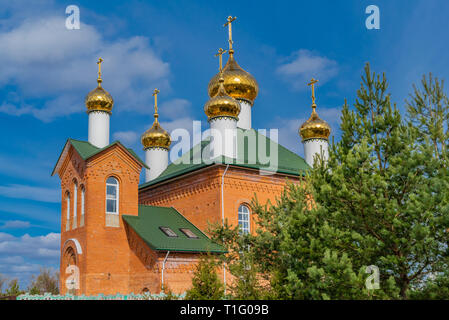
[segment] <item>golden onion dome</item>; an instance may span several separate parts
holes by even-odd
[[[144,147],[144,150],[150,148],[162,148],[168,150],[171,144],[171,138],[167,131],[162,128],[158,121],[157,104],[157,95],[160,91],[157,89],[155,89],[153,96],[155,96],[155,106],[154,121],[152,127],[145,132],[141,137],[141,142]]]
[[[299,133],[303,141],[311,139],[328,139],[331,131],[330,127],[327,122],[321,119],[318,115],[316,111],[315,94],[314,87],[318,80],[312,78],[309,84],[307,85],[311,86],[312,94],[312,107],[313,111],[309,119],[304,123],[302,125],[299,130]]]
[[[330,127],[327,122],[321,119],[318,115],[315,109],[315,106],[309,119],[300,127],[299,132],[301,136],[303,141],[310,139],[328,139],[331,131]]]
[[[228,94],[224,86],[225,81],[223,77],[219,77],[217,93],[212,98],[208,100],[204,107],[204,110],[207,116],[209,121],[214,118],[219,117],[230,117],[238,119],[238,115],[240,114],[241,107],[239,102]]]
[[[167,131],[162,128],[156,118],[151,128],[144,133],[141,137],[141,142],[145,149],[150,148],[158,148],[169,149],[171,142],[171,138]]]
[[[224,87],[227,92],[232,98],[246,100],[252,104],[257,97],[259,88],[256,79],[252,75],[241,68],[234,58],[233,51],[231,48],[229,51],[229,58],[223,70]],[[219,88],[219,83],[220,73],[217,73],[210,81],[208,87],[208,93],[210,97],[214,97],[217,93]]]
[[[85,104],[87,108],[87,112],[98,111],[102,111],[106,112],[111,113],[113,106],[114,102],[112,97],[101,85],[102,81],[101,76],[101,63],[104,61],[100,57],[97,63],[99,65],[99,69],[97,83],[98,83],[97,87],[88,94],[85,99]]]

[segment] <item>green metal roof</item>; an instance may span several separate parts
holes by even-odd
[[[261,134],[256,130],[252,129],[246,130],[239,128],[237,132],[237,138],[239,145],[237,159],[231,159],[224,157],[219,157],[208,162],[203,161],[199,155],[210,145],[210,140],[204,140],[195,146],[178,159],[169,165],[165,171],[157,178],[149,182],[141,184],[138,188],[144,188],[172,178],[216,164],[229,164],[241,167],[266,170],[273,172],[299,176],[311,168],[303,158],[279,144]],[[270,156],[270,144],[277,152],[277,156],[278,162],[276,168],[270,168],[266,160],[259,158],[259,149],[265,145],[265,152],[260,152],[263,155]],[[244,137],[253,135],[254,139],[251,144],[249,138]],[[196,164],[193,159],[197,159]],[[255,155],[255,158],[250,157]]]
[[[138,210],[138,216],[126,215],[122,215],[123,219],[145,242],[151,249],[159,251],[174,251],[197,252],[203,252],[222,253],[226,252],[222,247],[214,243],[199,229],[190,222],[175,209],[171,207],[163,207],[139,205]],[[168,237],[159,227],[168,227],[176,233],[177,237]],[[198,238],[188,238],[179,228],[186,228],[191,230]]]
[[[132,149],[126,147],[119,141],[115,141],[103,148],[99,148],[86,141],[82,141],[69,138],[66,143],[64,147],[52,173],[52,175],[54,174],[57,166],[60,161],[63,154],[69,144],[73,146],[83,160],[87,160],[97,154],[115,145],[120,145],[126,150],[141,164],[146,168],[148,168],[144,162],[140,158]]]

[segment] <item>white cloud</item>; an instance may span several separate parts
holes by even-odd
[[[55,258],[59,257],[60,237],[60,233],[50,233],[46,235],[33,237],[28,234],[26,234],[20,237],[16,237],[5,233],[0,233],[0,254],[8,254],[21,256],[25,258],[28,257],[32,259],[37,259],[46,260],[49,258]]]
[[[13,220],[9,220],[11,221],[6,221],[1,227],[0,225],[0,229],[19,229],[28,228],[30,227],[30,223],[27,221]]]
[[[312,77],[318,79],[323,84],[338,74],[338,66],[337,62],[315,53],[306,49],[300,49],[284,60],[284,63],[282,64],[276,69],[276,73],[282,77],[286,81],[290,83],[295,90],[303,90],[307,89],[307,84]]]
[[[47,202],[56,203],[60,202],[60,190],[56,189],[47,188],[41,187],[36,187],[24,185],[14,184],[4,186],[0,186],[0,195],[11,198],[27,199],[32,200],[43,202]]]
[[[50,267],[57,268],[59,263],[60,251],[60,233],[48,233],[47,235],[35,236],[31,236],[28,234],[18,237],[5,233],[0,232],[0,273],[10,279],[18,278],[22,286],[30,280],[31,275],[35,275],[39,274],[41,268],[46,267]]]
[[[110,92],[116,102],[115,110],[131,110],[143,113],[147,112],[148,101],[151,101],[151,91],[143,88],[154,87],[169,90],[169,64],[163,61],[156,53],[148,38],[138,36],[117,40],[113,42],[107,41],[96,27],[83,24],[80,30],[66,30],[65,25],[64,15],[20,20],[19,24],[0,29],[0,86],[11,85],[13,89],[9,99],[0,104],[0,112],[18,116],[28,114],[44,121],[50,121],[57,117],[84,111],[84,96],[96,86],[97,70],[96,61],[100,55],[104,60],[102,71],[104,88]],[[31,103],[35,99],[42,99],[46,101],[43,105]]]

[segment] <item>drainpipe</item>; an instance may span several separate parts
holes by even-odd
[[[161,292],[164,288],[164,276],[165,264],[168,258],[168,256],[170,252],[171,251],[168,251],[163,262],[162,268],[161,283]]]
[[[221,187],[221,191],[222,215],[222,225],[224,228],[224,178],[226,174],[229,167],[229,164],[227,164],[226,168],[222,176]],[[224,290],[225,295],[226,293],[226,280],[225,263],[223,263],[223,272]]]

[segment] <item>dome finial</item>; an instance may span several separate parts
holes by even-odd
[[[154,96],[154,106],[155,112],[154,114],[155,122],[158,122],[158,113],[157,98],[157,94],[160,93],[160,89],[159,91],[156,87],[152,95]]]
[[[316,82],[317,84],[318,80],[313,78],[312,78],[310,82],[309,81],[308,86],[311,86],[312,96],[311,95],[312,99],[312,108],[314,109],[316,108],[315,99],[315,93],[314,86]]]
[[[224,25],[224,27],[228,26],[229,36],[229,54],[232,56],[234,52],[233,48],[232,31],[232,22],[236,20],[238,18],[236,17],[228,16],[227,21]]]
[[[100,57],[98,61],[97,60],[98,68],[98,76],[97,81],[99,86],[101,86],[102,79],[101,78],[101,64],[104,60]]]
[[[215,54],[215,57],[219,56],[219,70],[221,74],[222,72],[222,68],[223,70],[222,63],[222,55],[228,51],[221,48],[220,47],[217,54]]]

